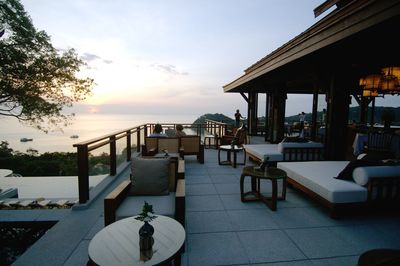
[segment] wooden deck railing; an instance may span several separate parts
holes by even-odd
[[[136,147],[136,151],[140,152],[141,144],[145,137],[152,133],[155,125],[155,123],[148,123],[112,133],[72,145],[77,148],[78,160],[78,179],[79,201],[81,203],[85,203],[90,199],[89,190],[89,161],[90,153],[103,147],[109,144],[109,175],[114,177],[117,173],[117,140],[125,138],[126,140],[126,147],[125,145],[126,155],[123,161],[130,161],[132,153],[132,148]],[[204,131],[211,132],[220,136],[223,135],[226,129],[226,124],[210,120],[207,120],[205,124],[199,124],[181,123],[185,129],[192,129],[193,133],[200,136],[204,135]],[[161,123],[163,129],[175,129],[177,124],[175,123]]]

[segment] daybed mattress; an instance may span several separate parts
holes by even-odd
[[[351,181],[341,180],[333,178],[339,174],[344,169],[348,163],[348,161],[311,161],[309,162],[278,162],[277,167],[285,171],[289,177],[298,183],[311,190],[320,196],[332,203],[342,203],[363,202],[367,200],[368,192],[366,188]]]
[[[283,159],[283,155],[282,153],[278,151],[278,144],[246,144],[248,145],[243,145],[243,146],[246,151],[246,153],[249,153],[254,156],[263,161],[264,155],[268,155],[270,157],[268,161],[282,161]]]

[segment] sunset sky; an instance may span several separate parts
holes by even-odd
[[[243,74],[243,70],[308,28],[320,18],[314,18],[313,11],[324,0],[200,0],[196,1],[158,0],[147,1],[125,0],[104,1],[92,0],[71,0],[65,1],[43,0],[21,0],[37,29],[46,31],[51,37],[55,47],[60,49],[75,48],[80,57],[89,64],[80,74],[94,78],[96,84],[93,90],[93,96],[74,108],[79,112],[120,113],[187,113],[191,114],[220,113],[231,115],[238,108],[246,115],[246,103],[240,95],[223,93],[222,86],[230,82]],[[302,111],[311,112],[311,101],[309,96],[289,96],[287,115],[292,115]]]

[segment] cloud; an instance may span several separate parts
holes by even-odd
[[[107,64],[111,64],[114,62],[111,60],[107,59],[103,59],[102,57],[95,54],[89,53],[85,52],[87,53],[84,53],[81,57],[81,59],[87,62],[92,62],[98,60],[102,60],[103,63]]]
[[[81,57],[82,60],[90,62],[96,60],[101,59],[101,57],[97,55],[89,53],[84,53]]]
[[[158,70],[162,72],[163,72],[174,75],[188,75],[188,72],[181,72],[176,69],[176,66],[168,64],[152,64],[151,67],[153,67]]]

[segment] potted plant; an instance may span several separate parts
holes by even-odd
[[[150,222],[156,218],[158,217],[153,214],[153,206],[149,204],[145,201],[144,206],[143,204],[142,212],[134,219],[144,222],[144,224],[139,230],[140,243],[139,241],[141,251],[142,250],[146,250],[151,249],[154,242],[154,240],[152,236],[154,232],[154,227],[150,224],[148,223]]]

